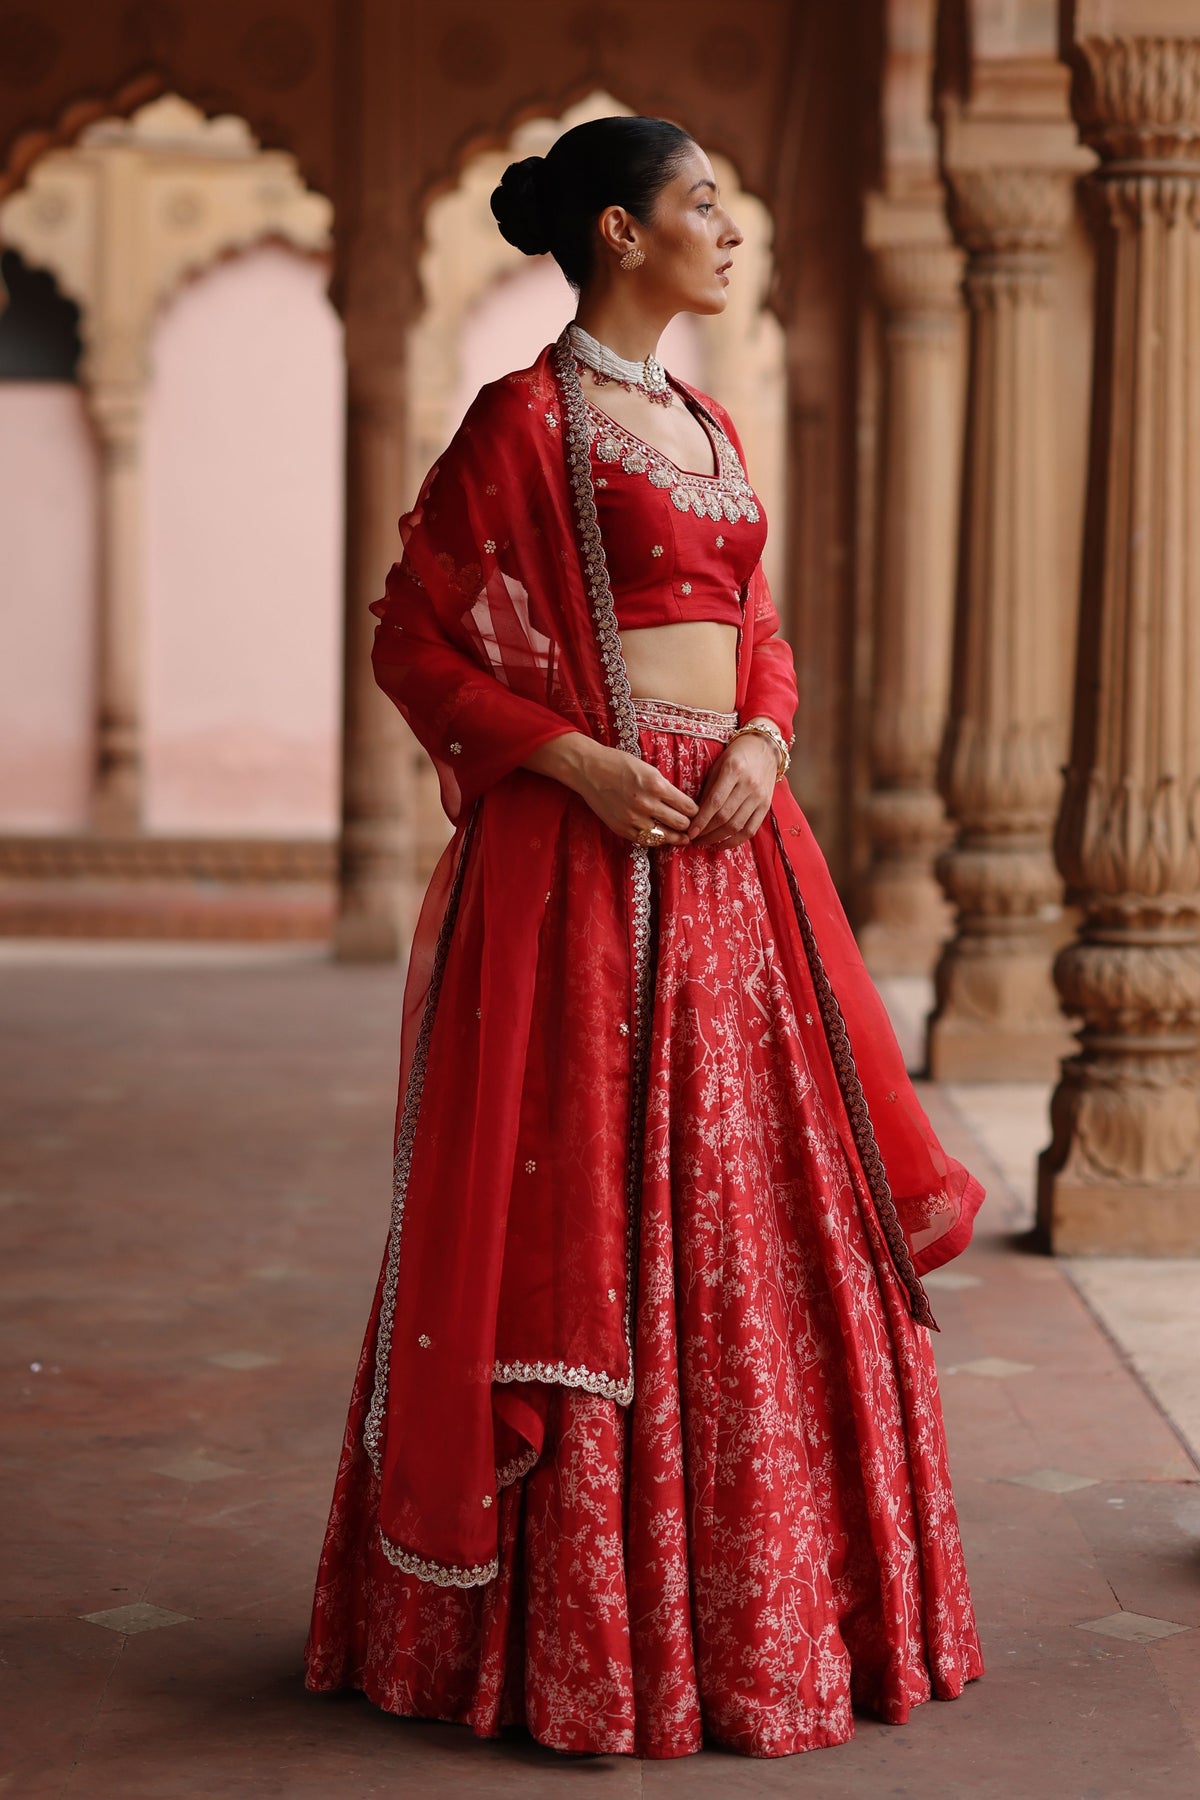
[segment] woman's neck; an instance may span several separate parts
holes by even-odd
[[[574,321],[603,345],[624,359],[639,362],[656,353],[659,340],[667,321],[651,314],[631,296],[611,292],[594,298],[581,297]]]

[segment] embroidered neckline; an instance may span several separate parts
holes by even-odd
[[[710,474],[685,470],[658,449],[642,440],[585,397],[590,449],[599,462],[619,465],[629,475],[645,475],[655,488],[669,490],[675,509],[718,521],[758,523],[760,516],[759,506],[732,443],[714,419],[701,420],[715,452],[716,470]]]
[[[594,423],[603,428],[609,428],[650,457],[663,462],[682,480],[699,480],[711,482],[720,480],[723,472],[717,433],[719,429],[714,422],[708,422],[696,412],[691,413],[704,430],[713,454],[714,470],[710,473],[685,469],[657,447],[642,439],[585,396],[585,405]]]

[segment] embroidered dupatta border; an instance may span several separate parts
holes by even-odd
[[[916,1270],[897,1210],[878,1145],[842,1010],[826,971],[795,872],[784,846],[778,821],[772,811],[771,822],[791,894],[838,1083],[841,1090],[862,1168],[896,1272],[908,1295],[911,1314],[919,1324],[938,1330],[926,1293]]]
[[[628,1372],[623,1378],[562,1363],[512,1361],[495,1365],[492,1378],[499,1382],[541,1381],[575,1387],[628,1405],[634,1394],[633,1348],[638,1205],[641,1182],[641,1133],[644,1110],[650,1024],[651,854],[647,847],[629,844],[632,1008],[627,1197],[626,1289],[624,1319]],[[552,354],[565,422],[565,452],[581,561],[618,744],[626,753],[641,758],[639,728],[622,651],[591,476],[591,432],[582,384],[566,329],[556,342]]]

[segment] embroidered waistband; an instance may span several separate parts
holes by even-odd
[[[635,716],[640,725],[654,730],[694,736],[728,742],[737,726],[738,720],[736,712],[724,712],[699,708],[653,698],[635,696],[632,703]]]

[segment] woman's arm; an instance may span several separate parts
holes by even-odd
[[[662,844],[688,843],[687,829],[697,810],[697,803],[668,781],[652,764],[601,743],[583,733],[573,732],[540,746],[524,761],[523,766],[562,782],[585,801],[602,822],[624,839],[637,842],[647,827],[657,824],[664,830]]]

